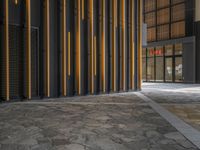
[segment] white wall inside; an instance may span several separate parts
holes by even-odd
[[[195,7],[195,21],[200,21],[200,0],[196,0]]]

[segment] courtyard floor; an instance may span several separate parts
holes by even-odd
[[[182,84],[166,84],[144,83],[142,92],[135,92],[106,95],[94,96],[74,97],[36,101],[5,103],[0,104],[0,150],[198,150],[200,146],[200,85]],[[188,129],[184,130],[186,126]]]

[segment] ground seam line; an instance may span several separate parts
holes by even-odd
[[[191,142],[200,149],[200,132],[197,130],[193,128],[193,127],[186,123],[178,117],[170,112],[160,105],[151,99],[141,93],[137,92],[135,92],[136,97],[137,96],[149,104],[149,106],[150,106],[165,119],[174,127],[183,135]]]

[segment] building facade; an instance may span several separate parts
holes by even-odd
[[[25,99],[59,97],[93,94],[108,93],[137,90],[141,90],[141,85],[142,71],[141,67],[142,37],[141,33],[142,29],[142,0],[1,0],[0,3],[0,100]]]
[[[143,46],[143,81],[152,82],[162,82],[195,83],[200,81],[199,66],[199,48],[198,46],[199,36],[198,32],[199,28],[197,24],[195,19],[196,15],[196,11],[195,6],[200,7],[197,3],[200,0],[144,0],[144,12],[143,10],[144,21],[147,25],[147,38],[148,44],[145,46]]]

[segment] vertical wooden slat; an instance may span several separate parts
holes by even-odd
[[[105,63],[106,58],[104,57],[106,57],[105,52],[106,54],[105,49],[105,0],[102,0],[102,76],[103,88],[103,92],[106,92],[106,86],[105,88],[106,84],[106,78],[105,80],[106,73],[105,75],[106,71],[105,69],[106,67],[105,68],[106,61]]]
[[[63,80],[62,82],[63,86],[63,96],[66,96],[67,94],[67,85],[66,81],[67,83],[66,77],[67,73],[66,66],[67,68],[66,55],[66,41],[67,43],[66,38],[66,0],[63,0],[62,17],[62,51],[63,49],[62,58],[62,68],[63,76],[62,74]]]
[[[95,78],[97,74],[97,58],[96,45],[97,47],[96,42],[96,36],[94,36],[94,49],[93,47],[94,51],[94,74],[93,72],[94,76]]]
[[[9,99],[10,101],[10,90],[9,86],[10,84],[9,77],[10,79],[9,64],[9,1],[7,0],[4,1],[5,5],[5,29],[4,33],[5,31],[4,37],[5,35],[5,59],[6,57],[5,62],[6,60],[5,65],[6,65],[5,68],[5,76],[6,74],[5,78],[6,82],[5,89],[5,94],[7,102]]]
[[[141,89],[142,81],[142,8],[143,8],[142,4],[142,0],[138,0],[138,88]]]
[[[31,13],[30,0],[26,0],[26,26],[27,30],[26,28],[27,40],[26,46],[27,54],[27,84],[28,90],[27,89],[28,94],[27,92],[28,99],[31,99]]]
[[[131,31],[130,36],[131,34],[130,42],[131,58],[131,70],[130,68],[131,72],[131,87],[133,90],[135,85],[134,82],[134,78],[135,74],[134,69],[135,71],[134,67],[135,69],[135,57],[134,42],[134,1],[131,0],[130,3],[130,11],[131,15],[130,13],[131,20],[130,18],[131,24]]]
[[[94,22],[93,13],[93,0],[89,0],[89,4],[90,18],[90,43],[91,59],[91,94],[94,94],[94,48],[93,50],[94,46],[94,38],[93,40],[94,35],[93,20]]]
[[[70,44],[71,41],[70,32],[68,32],[68,75],[70,78],[71,74],[71,42]]]
[[[77,0],[77,23],[76,38],[76,42],[77,42],[76,46],[77,50],[75,51],[77,51],[76,64],[77,67],[76,68],[77,85],[77,91],[80,96],[81,94],[81,46],[80,48],[81,44],[80,46],[81,42],[80,44],[81,36],[81,28],[80,30],[81,26],[81,15],[80,10],[81,12],[80,7],[81,7],[80,4],[81,6],[80,1],[82,0]]]
[[[85,7],[84,0],[82,0],[82,20],[84,20],[85,15],[85,11],[84,13],[85,10],[84,7]]]
[[[49,4],[49,0],[45,0],[45,44],[46,48],[45,46],[46,50],[46,96],[49,97],[50,97],[50,16],[49,12],[50,14],[49,9],[50,9],[49,6],[50,8]]]
[[[114,88],[112,88],[115,93],[116,89],[116,34],[117,18],[117,12],[116,14],[117,8],[117,4],[116,0],[113,0],[112,7],[112,12],[113,16],[112,17],[113,21],[113,25],[112,38],[113,39],[112,44],[112,52],[113,56],[112,65],[113,66],[112,69],[113,67],[112,71],[113,87]]]
[[[123,60],[122,63],[123,63],[122,65],[123,67],[122,66],[123,70],[122,68],[123,74],[122,72],[123,76],[123,89],[125,92],[126,88],[126,47],[125,42],[126,44],[125,37],[125,20],[126,22],[125,13],[125,0],[122,0],[122,6],[121,4],[122,10],[121,8],[122,12],[122,55],[123,53],[122,57],[123,55],[122,60]]]

